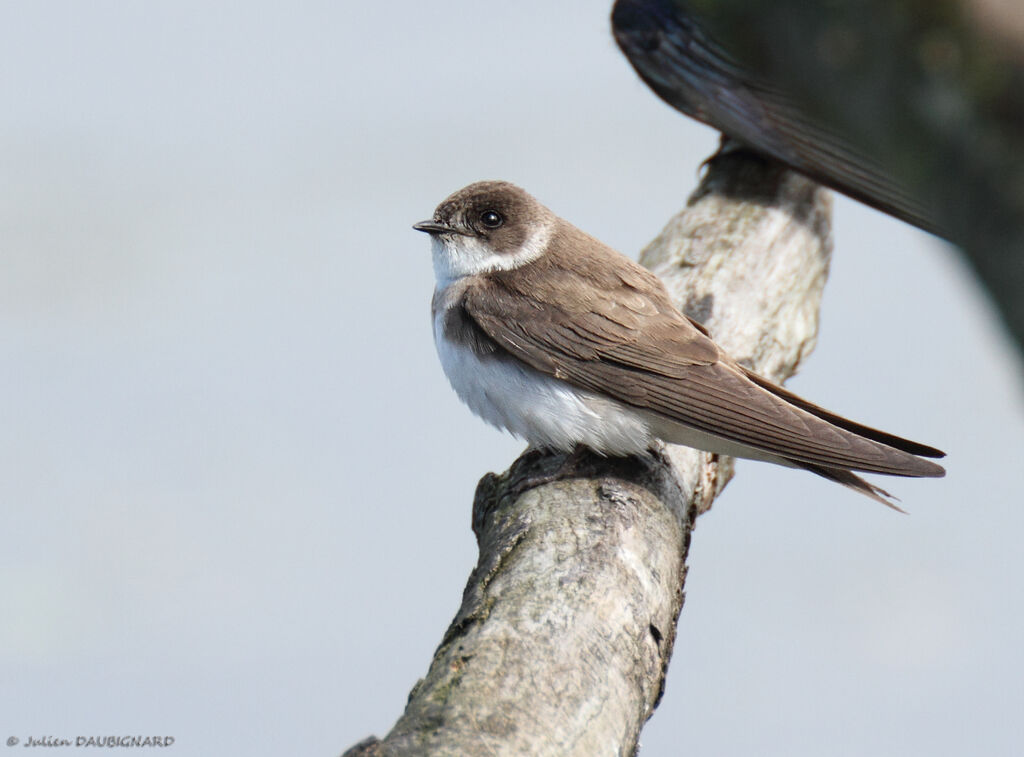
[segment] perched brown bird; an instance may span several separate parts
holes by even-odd
[[[644,454],[655,439],[723,454],[803,468],[850,487],[892,507],[888,493],[855,475],[853,471],[916,477],[944,476],[944,468],[923,458],[945,456],[939,450],[852,422],[813,404],[745,369],[714,343],[705,328],[676,309],[656,275],[555,215],[530,195],[508,182],[473,183],[440,203],[432,218],[413,227],[431,235],[436,283],[433,304],[435,341],[444,371],[459,397],[481,418],[541,448],[570,451],[580,444],[611,457]]]

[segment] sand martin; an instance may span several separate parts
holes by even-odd
[[[890,505],[888,493],[855,475],[854,471],[913,477],[942,477],[945,469],[925,458],[945,455],[936,449],[852,422],[811,403],[743,367],[713,342],[706,328],[677,310],[664,286],[654,274],[554,214],[522,189],[504,181],[477,182],[451,195],[438,206],[432,218],[413,227],[431,236],[436,285],[432,306],[435,343],[445,373],[460,399],[478,416],[541,449],[569,451],[581,444],[605,456],[643,455],[657,439],[717,453],[806,469]]]

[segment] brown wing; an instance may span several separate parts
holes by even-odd
[[[752,381],[768,391],[789,403],[806,411],[834,425],[861,436],[914,455],[933,458],[945,458],[945,453],[935,448],[896,436],[852,421],[816,405],[748,370],[743,369],[744,374]]]
[[[597,282],[595,274],[563,268],[531,271],[526,266],[513,275],[495,274],[480,278],[467,288],[462,304],[467,315],[503,349],[543,373],[722,438],[785,457],[795,463],[900,475],[943,475],[939,466],[830,423],[749,380],[711,341],[672,307],[659,285],[650,294],[619,278]]]

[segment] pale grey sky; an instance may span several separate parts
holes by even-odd
[[[329,755],[391,726],[449,622],[476,556],[469,513],[475,481],[486,471],[507,468],[522,446],[472,417],[449,389],[434,356],[428,313],[432,281],[427,241],[410,229],[448,193],[477,178],[513,179],[580,227],[634,256],[684,202],[717,136],[662,105],[633,74],[609,36],[609,2],[400,3],[45,2],[0,4],[0,266],[0,529],[8,543],[0,559],[0,737],[171,734],[176,754]],[[904,517],[812,476],[747,461],[694,536],[685,607],[664,701],[643,735],[644,755],[1011,755],[1024,739],[1024,601],[1019,580],[1024,434],[1020,365],[955,255],[940,242],[843,199],[836,210],[836,248],[817,350],[790,385],[808,398],[864,422],[947,449],[949,477],[940,481],[883,480],[912,514]]]

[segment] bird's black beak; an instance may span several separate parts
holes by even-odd
[[[415,230],[431,234],[451,233],[457,230],[445,224],[430,220],[422,221],[413,225]]]

